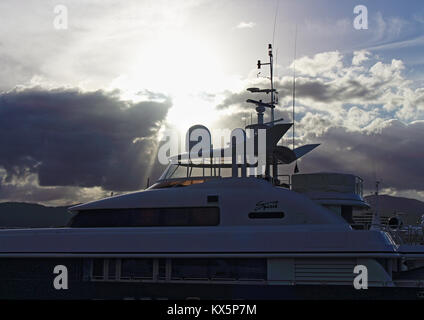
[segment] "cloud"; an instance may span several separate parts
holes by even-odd
[[[147,1],[127,0],[124,5],[112,0],[83,2],[79,1],[46,1],[42,3],[33,0],[22,2],[6,0],[0,2],[0,28],[9,31],[2,33],[0,45],[0,69],[2,73],[0,80],[0,91],[8,90],[18,85],[29,85],[34,75],[43,81],[43,86],[52,84],[56,87],[63,86],[72,86],[92,90],[100,88],[108,88],[112,81],[122,75],[129,74],[135,69],[138,76],[134,81],[139,85],[145,78],[147,84],[153,80],[149,73],[153,64],[156,72],[163,73],[168,71],[165,67],[161,67],[166,59],[158,55],[164,46],[166,52],[170,46],[169,42],[181,33],[187,35],[186,29],[193,30],[191,23],[187,23],[189,13],[205,3],[205,0],[172,1],[166,0]],[[69,28],[65,30],[57,30],[52,26],[55,16],[54,9],[57,4],[65,5],[68,9]],[[142,69],[143,77],[139,77]],[[148,85],[142,85],[145,89]],[[165,81],[162,77],[161,82]]]
[[[255,27],[256,25],[256,23],[252,22],[240,22],[236,27],[236,28],[241,29],[249,28],[250,29]]]
[[[318,102],[324,105],[324,109],[332,110],[328,104],[336,103],[373,102],[378,98],[378,87],[380,82],[372,84],[368,86],[363,85],[360,81],[353,79],[345,79],[342,81],[329,81],[325,79],[304,77],[301,76],[296,78],[296,94],[297,102],[301,104],[309,104],[313,102]],[[242,91],[235,93],[228,93],[221,103],[217,105],[217,109],[225,109],[237,106],[244,109],[253,107],[245,102],[246,100],[253,97],[251,93]],[[277,80],[275,83],[281,101],[280,105],[286,105],[291,103],[293,88],[293,81],[291,77],[285,77]],[[268,101],[270,98],[265,94],[261,95],[255,95],[254,98],[258,100]]]
[[[375,33],[375,41],[382,41],[389,42],[399,38],[400,35],[407,25],[411,24],[409,22],[399,17],[383,17],[383,14],[381,12],[377,12],[374,17],[373,24],[376,28]]]
[[[362,129],[353,130],[340,126],[332,126],[327,122],[323,121],[321,133],[307,132],[298,142],[311,142],[318,143],[322,142],[321,146],[302,161],[301,168],[303,172],[325,171],[348,172],[358,175],[365,179],[367,189],[372,189],[375,178],[382,180],[383,187],[398,190],[411,190],[424,191],[422,180],[424,173],[424,168],[422,164],[424,145],[424,121],[417,121],[407,124],[395,119],[384,121],[378,121]],[[319,124],[314,117],[305,117],[303,126],[310,128]]]
[[[357,66],[358,66],[369,59],[369,55],[371,55],[372,54],[368,51],[364,50],[359,50],[361,51],[355,51],[354,54],[352,61],[352,65]]]
[[[368,48],[368,50],[385,50],[398,49],[403,48],[420,46],[424,45],[424,36],[419,36],[414,38],[405,40],[401,40],[383,44],[379,45],[375,45]]]
[[[106,92],[102,91],[84,92],[77,89],[58,89],[48,90],[41,88],[19,89],[0,94],[0,168],[4,168],[3,187],[0,191],[0,197],[4,196],[3,192],[6,185],[11,189],[11,184],[22,188],[22,181],[31,177],[30,184],[35,185],[34,177],[37,177],[37,184],[41,187],[53,187],[100,188],[104,190],[136,190],[144,187],[156,159],[157,134],[172,102],[168,99],[161,101],[144,101],[136,103],[120,100],[117,92]],[[58,191],[50,189],[50,193]]]
[[[47,205],[56,206],[69,205],[86,202],[106,197],[110,195],[110,192],[104,190],[100,187],[85,188],[77,187],[44,187],[39,185],[37,174],[30,174],[24,177],[7,182],[6,181],[6,173],[4,169],[0,169],[0,199],[3,201],[18,202],[39,203]]]
[[[295,64],[296,70],[304,74],[314,77],[318,75],[327,76],[332,77],[343,66],[342,61],[343,57],[341,53],[337,51],[330,52],[318,53],[314,57],[310,57],[306,56],[296,60]],[[292,63],[292,69],[294,66]]]
[[[415,13],[413,16],[413,19],[418,22],[424,24],[424,16],[423,14],[419,14]]]
[[[297,74],[296,81],[296,104],[318,112],[330,113],[336,118],[337,124],[343,124],[347,119],[347,107],[357,106],[376,117],[380,117],[384,119],[397,118],[403,121],[410,121],[424,118],[424,88],[417,87],[412,81],[406,79],[403,74],[405,67],[403,61],[394,59],[388,64],[377,60],[365,51],[355,51],[350,64],[346,64],[347,56],[336,51],[332,52],[320,53],[310,57],[303,57],[297,60],[291,67],[295,65]],[[234,108],[244,109],[250,107],[244,102],[253,95],[244,90],[240,92],[225,92],[222,100],[216,107],[221,110]],[[275,86],[279,92],[280,106],[290,105],[292,100],[293,80],[291,76],[286,76],[275,79]],[[246,88],[250,86],[268,86],[265,81],[254,80],[246,84]],[[270,98],[263,95],[254,97],[265,101]],[[362,62],[367,61],[366,66]]]
[[[296,61],[296,68],[299,75],[296,79],[296,146],[311,143],[323,143],[320,147],[303,159],[300,164],[302,172],[330,171],[335,172],[349,172],[360,176],[365,179],[368,190],[372,190],[375,177],[382,180],[383,186],[393,194],[424,194],[424,185],[421,180],[424,170],[422,163],[424,146],[424,121],[419,120],[424,118],[424,89],[405,78],[403,74],[405,67],[403,61],[395,59],[387,63],[378,60],[367,51],[358,51],[353,53],[353,57],[336,52],[321,53],[311,57],[304,57]],[[217,107],[220,111],[226,110],[231,115],[225,115],[226,125],[230,127],[232,123],[241,127],[241,123],[236,119],[254,112],[253,106],[244,102],[247,98],[267,99],[266,95],[252,97],[251,93],[244,90],[239,92],[226,92],[221,102]],[[280,103],[276,111],[284,117],[287,121],[291,121],[292,79],[289,75],[275,79],[275,85],[279,93]],[[245,86],[267,87],[268,83],[254,79]],[[291,147],[291,132],[281,142]]]

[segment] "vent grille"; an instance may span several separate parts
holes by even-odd
[[[355,265],[354,261],[325,261],[319,262],[311,260],[302,260],[296,260],[295,265],[295,277],[296,281],[308,281],[315,282],[319,281],[332,282],[352,282],[354,278],[355,274],[353,272]]]

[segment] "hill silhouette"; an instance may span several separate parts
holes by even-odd
[[[4,203],[0,203],[0,228],[32,228],[55,227],[65,226],[73,215],[66,210],[71,206],[53,207],[44,206],[39,204],[27,203],[6,202]]]
[[[402,197],[395,197],[387,195],[379,195],[378,204],[379,211],[381,216],[386,216],[390,217],[400,213],[400,214],[404,213],[403,218],[404,224],[417,224],[421,217],[424,213],[424,202],[415,199],[411,199]],[[370,204],[372,209],[374,209],[376,204],[376,195],[365,196],[365,200]]]

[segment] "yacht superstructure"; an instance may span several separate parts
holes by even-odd
[[[227,150],[210,148],[207,152],[192,154],[190,146],[187,153],[171,157],[169,165],[157,182],[145,190],[92,202],[69,208],[76,214],[67,227],[54,229],[0,230],[0,298],[59,299],[115,299],[134,298],[138,299],[189,298],[212,299],[334,299],[346,298],[365,299],[419,299],[424,297],[424,246],[422,242],[407,243],[392,230],[379,225],[369,230],[357,230],[353,228],[352,209],[369,207],[362,197],[362,179],[352,174],[326,173],[280,175],[279,166],[293,163],[319,145],[313,144],[291,149],[277,144],[293,124],[273,119],[277,93],[274,88],[271,75],[271,89],[248,88],[249,92],[270,94],[271,102],[250,99],[246,102],[256,104],[258,123],[247,126],[246,131],[251,130],[254,156],[260,156],[259,136],[262,129],[266,139],[264,168],[259,168],[259,163],[247,163],[246,148],[238,148],[244,156],[242,162],[236,151],[239,141],[233,138]],[[357,266],[366,267],[368,288],[359,290],[354,287]],[[66,272],[66,288],[54,286],[59,273],[55,271],[58,265]],[[272,48],[270,44],[268,53],[271,61],[265,64],[258,61],[258,67],[269,64],[272,76]],[[271,122],[264,123],[264,111],[271,109]],[[243,129],[239,129],[244,144],[249,137]]]

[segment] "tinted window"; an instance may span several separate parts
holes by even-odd
[[[102,278],[104,275],[104,260],[102,259],[94,259],[93,262],[93,277],[98,278]]]
[[[153,278],[153,259],[123,259],[121,263],[121,278],[138,279],[136,278],[145,279],[149,279]]]
[[[213,259],[215,260],[210,260],[209,267],[209,275],[210,279],[237,279],[237,272],[236,268],[235,261],[230,259]]]
[[[187,208],[149,208],[127,209],[104,209],[80,211],[77,215],[72,218],[69,225],[71,227],[134,227],[163,226],[215,226],[219,224],[219,208],[215,207],[189,207]]]
[[[265,259],[239,259],[237,261],[238,279],[242,280],[253,279],[257,279],[266,280],[266,272],[267,268]]]
[[[200,279],[219,280],[266,280],[267,274],[267,267],[265,259],[172,259],[172,280],[181,280],[185,279],[190,280]]]
[[[90,271],[88,279],[97,280],[133,281],[148,280],[163,280],[167,279],[167,268],[171,273],[171,280],[177,281],[182,280],[217,281],[246,281],[267,280],[267,264],[266,259],[260,258],[215,258],[180,258],[172,259],[127,258],[122,259],[88,259]],[[154,278],[154,264],[158,267]],[[104,267],[108,266],[108,273],[104,274]]]
[[[115,279],[116,277],[116,269],[117,259],[109,259],[108,262],[108,279]]]
[[[166,259],[158,259],[158,279],[162,280],[165,279],[166,279]]]
[[[217,202],[219,201],[219,197],[216,195],[211,195],[207,197],[207,202],[210,203]]]
[[[249,218],[254,219],[279,219],[284,218],[284,213],[282,212],[253,212],[249,213]]]
[[[181,279],[209,279],[208,268],[208,259],[177,259],[172,261],[172,279],[176,280]]]

